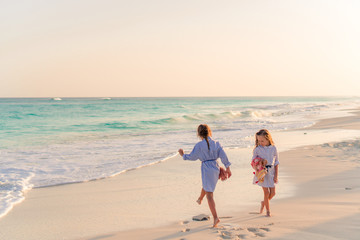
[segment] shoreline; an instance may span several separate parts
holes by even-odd
[[[336,128],[343,129],[360,129],[360,113],[359,109],[351,109],[346,111],[351,114],[353,115],[351,116],[340,117],[325,119],[323,119],[317,122],[312,126],[304,129],[308,129],[316,130],[321,129],[332,129]]]
[[[115,177],[121,174],[131,171],[139,169],[145,167],[149,167],[153,165],[158,164],[170,160],[178,155],[177,153],[174,153],[160,160],[140,166],[127,169],[121,171],[116,173],[109,176],[92,179],[84,181],[72,182],[68,182],[51,185],[42,186],[34,187],[30,189],[50,188],[65,185],[76,184],[80,184],[95,181],[103,180],[109,178]],[[331,121],[331,128],[354,129],[354,123],[350,121],[355,119],[351,116],[345,116],[347,117],[327,118],[325,122]],[[313,130],[328,129],[330,124],[325,124],[321,122],[325,119],[321,119],[311,126],[297,129],[285,130],[280,130],[280,132],[287,132]],[[349,110],[344,110],[351,114],[355,114],[356,120],[359,124],[358,127],[360,130],[360,111],[357,109],[353,109]],[[225,150],[244,149],[240,147],[224,147]],[[345,122],[349,124],[349,126],[340,124]]]
[[[163,190],[169,190],[176,198],[176,193],[166,186],[169,183],[176,182],[180,179],[172,179],[171,172],[175,173],[180,165],[189,174],[199,174],[199,169],[194,164],[186,163],[179,161],[172,165],[176,158],[169,161],[161,161],[148,167],[142,167],[142,173],[148,174],[149,182],[141,183],[137,180],[136,171],[128,171],[125,175],[130,176],[125,183],[112,181],[118,179],[122,174],[99,181],[92,181],[84,183],[41,188],[34,188],[31,192],[27,193],[25,201],[19,205],[0,221],[0,227],[8,231],[0,233],[0,237],[6,239],[22,239],[29,234],[35,234],[35,239],[140,239],[150,233],[154,234],[150,239],[171,239],[172,235],[176,240],[184,235],[188,239],[215,239],[219,232],[214,235],[213,230],[208,229],[209,222],[194,222],[179,224],[179,222],[188,221],[183,218],[174,224],[158,227],[117,232],[117,228],[121,225],[121,211],[116,214],[111,213],[113,207],[117,212],[122,198],[115,200],[111,198],[119,194],[127,194],[137,203],[139,208],[146,203],[145,198],[141,198],[144,202],[138,200],[139,196],[131,195],[132,189],[129,185],[137,186],[139,191],[144,191],[144,195],[153,188],[163,184]],[[339,129],[344,121],[348,122],[347,129],[358,129],[359,118],[348,117],[320,120],[320,126],[326,122]],[[232,211],[235,216],[223,219],[222,224],[236,225],[236,220],[246,225],[239,215],[250,216],[244,211]],[[197,193],[201,186],[200,181],[196,182],[187,181],[184,175],[184,183],[193,196],[197,196]],[[205,200],[200,209],[190,207],[188,214],[196,215],[202,212],[209,213]],[[317,146],[309,146],[280,153],[280,160],[290,152],[302,152],[308,148]],[[75,218],[84,220],[81,224],[73,226],[70,217],[73,211],[77,211]],[[228,183],[223,184],[219,182],[217,189],[218,194],[222,191],[226,191]],[[191,229],[199,228],[198,235],[191,230],[187,232],[181,232],[185,226]],[[283,201],[288,202],[291,198],[275,199],[274,206],[275,211],[278,202]],[[44,223],[55,225],[50,230],[45,227]],[[107,194],[105,202],[99,200],[103,194]],[[93,202],[87,207],[81,206],[80,203]],[[258,223],[249,220],[249,228]],[[284,169],[289,168],[289,173],[292,164],[286,163]],[[216,202],[219,208],[224,204],[220,200]],[[169,238],[161,238],[167,231]],[[26,222],[37,229],[25,226]],[[97,231],[88,231],[96,227]],[[356,115],[360,117],[360,113],[358,110]],[[300,190],[297,187],[295,195]],[[190,206],[184,205],[185,210]],[[323,125],[322,129],[329,129]],[[285,180],[290,176],[283,176]],[[92,238],[85,236],[98,236]],[[18,229],[21,233],[15,233]],[[351,125],[352,119],[355,124]],[[288,171],[280,170],[284,173]],[[75,197],[71,201],[71,196]],[[249,208],[253,208],[250,203]],[[91,218],[95,215],[96,219]],[[261,234],[265,233],[258,230]],[[150,181],[154,182],[152,186]]]

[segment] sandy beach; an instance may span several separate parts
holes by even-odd
[[[300,0],[258,1],[79,1],[0,1],[1,30],[0,79],[0,240],[220,240],[224,239],[325,240],[360,240],[360,60],[360,1],[304,1]],[[229,168],[225,173],[232,176],[227,179],[219,167]]]
[[[281,151],[280,156],[280,173],[276,196],[271,202],[272,218],[257,214],[262,196],[261,189],[255,186],[243,192],[241,186],[251,184],[252,174],[250,166],[237,164],[239,158],[251,158],[251,148],[241,150],[232,148],[227,151],[230,160],[233,159],[233,177],[224,183],[219,182],[214,195],[221,221],[218,229],[211,228],[211,221],[196,222],[191,220],[192,216],[203,213],[210,214],[206,200],[199,207],[195,202],[201,187],[199,163],[185,162],[178,156],[160,163],[127,172],[111,178],[83,183],[33,189],[27,193],[25,201],[15,206],[11,212],[0,220],[0,239],[71,239],[86,240],[150,239],[249,239],[261,237],[261,239],[360,239],[360,183],[359,179],[360,161],[360,141],[354,137],[360,128],[360,113],[354,110],[354,116],[322,120],[310,128],[291,132],[275,133],[274,137]],[[286,139],[290,135],[302,142],[304,146],[289,150],[293,146]]]

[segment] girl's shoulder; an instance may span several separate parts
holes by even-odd
[[[271,148],[275,150],[277,150],[276,146],[274,145],[270,145]]]
[[[212,140],[214,143],[216,147],[222,147],[221,143],[218,141],[212,139]]]
[[[202,143],[205,141],[202,140],[198,142],[195,144],[195,147],[199,147],[204,144]]]
[[[255,147],[254,150],[255,151],[259,150],[263,148],[261,145],[259,145]]]
[[[268,145],[268,149],[267,147],[268,151],[270,151],[270,152],[275,154],[277,151],[277,149],[275,145],[270,145],[269,147]]]
[[[276,150],[276,146],[274,145],[264,146],[258,145],[260,146],[256,146],[254,149],[254,153],[256,151],[263,151]]]
[[[211,138],[209,138],[209,142],[210,146],[215,146],[215,149],[218,149],[223,147],[220,142]]]
[[[196,147],[200,148],[206,146],[207,149],[207,143],[205,139],[204,139],[200,141],[195,144],[195,148]],[[209,144],[211,141],[212,140],[209,140]]]
[[[264,149],[272,150],[276,149],[276,146],[274,145],[268,145],[270,146],[265,146]]]
[[[253,149],[253,153],[255,153],[259,152],[260,148],[260,144],[259,146],[257,146]]]

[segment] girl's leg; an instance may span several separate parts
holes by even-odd
[[[206,194],[205,190],[202,188],[201,193],[197,201],[196,202],[200,205],[201,204],[203,199]]]
[[[209,207],[214,219],[214,223],[213,226],[214,228],[217,227],[217,226],[220,221],[220,219],[218,218],[215,206],[215,202],[213,198],[213,193],[211,192],[206,192],[206,196],[208,201]]]
[[[264,203],[264,201],[261,201],[261,203],[260,212],[258,213],[262,214],[265,206]]]
[[[266,208],[267,212],[267,216],[270,216],[270,212],[269,201],[269,197],[270,193],[269,188],[263,187],[261,188],[263,188],[264,196],[264,204]]]
[[[274,197],[276,193],[275,192],[275,187],[271,188],[268,189],[270,189],[269,200],[270,200]]]

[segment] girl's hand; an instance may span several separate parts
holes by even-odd
[[[230,178],[232,174],[229,166],[226,170],[227,179],[228,178]]]
[[[277,176],[274,176],[274,183],[278,183],[278,179]]]
[[[184,153],[183,149],[179,149],[178,151],[181,156],[185,155],[184,154]]]

